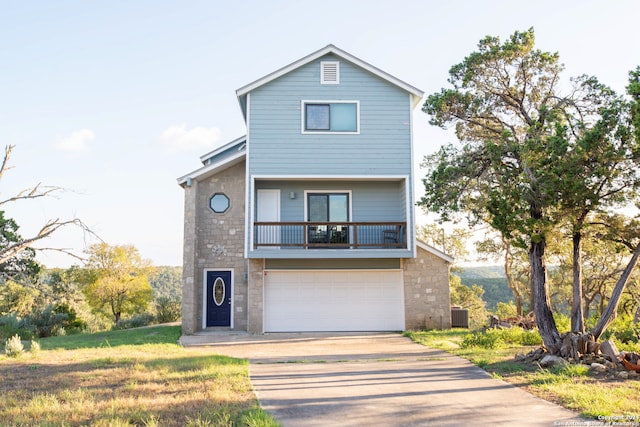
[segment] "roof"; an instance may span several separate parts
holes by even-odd
[[[437,249],[418,239],[416,241],[417,246],[422,249],[438,257],[451,264],[453,264],[455,260],[456,259]]]
[[[228,168],[245,160],[246,150],[246,135],[232,141],[200,157],[204,166],[189,173],[177,179],[178,184],[182,186],[186,185],[190,186],[192,180],[197,180],[205,178]]]
[[[422,99],[424,92],[364,61],[331,44],[314,52],[257,80],[238,89],[236,92],[243,114],[246,119],[246,95],[251,91],[288,73],[315,60],[328,54],[332,54],[352,63],[353,64],[406,91],[411,94],[412,100],[412,108],[415,108]]]

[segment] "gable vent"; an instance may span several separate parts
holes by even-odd
[[[321,61],[321,84],[339,84],[339,62],[335,61]]]

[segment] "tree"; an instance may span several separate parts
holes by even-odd
[[[88,302],[94,310],[113,316],[114,324],[119,322],[123,314],[131,314],[144,312],[152,300],[152,289],[148,279],[150,272],[150,263],[142,259],[134,246],[128,245],[121,245],[111,246],[105,243],[91,245],[89,252],[89,258],[85,265],[86,269],[84,276],[80,281],[84,283],[83,292]]]
[[[547,241],[558,225],[567,220],[567,208],[588,186],[589,182],[570,188],[572,180],[588,180],[601,163],[589,157],[597,146],[596,140],[604,141],[611,135],[621,138],[621,142],[635,143],[626,128],[616,127],[627,105],[592,78],[580,78],[573,81],[573,90],[564,97],[560,89],[560,75],[562,70],[557,53],[542,52],[534,49],[534,30],[515,32],[504,44],[496,37],[487,37],[479,42],[478,50],[451,68],[449,81],[454,87],[429,96],[422,110],[431,116],[430,123],[443,128],[455,123],[456,134],[462,146],[446,145],[424,161],[429,170],[424,182],[426,194],[419,203],[447,220],[465,211],[471,223],[487,222],[512,244],[528,250],[534,308],[537,325],[547,350],[553,354],[561,354],[562,344],[551,310],[546,263]],[[606,129],[607,138],[590,131],[596,124],[609,119],[615,126]],[[637,155],[639,151],[635,146],[625,148],[625,155]],[[599,116],[601,101],[608,108],[607,117]],[[585,195],[579,206],[588,206],[590,202]],[[579,160],[583,161],[583,170],[578,170]],[[593,199],[605,201],[601,194]]]
[[[524,302],[530,297],[529,282],[529,270],[526,261],[526,253],[520,248],[514,246],[504,237],[501,236],[497,239],[488,238],[476,243],[476,248],[478,252],[487,256],[492,257],[501,258],[503,263],[503,267],[507,283],[514,296],[516,312],[517,316],[524,316]]]

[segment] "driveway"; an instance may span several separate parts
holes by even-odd
[[[393,333],[357,334],[275,334],[257,335],[226,333],[215,333],[181,337],[181,343],[186,346],[210,346],[213,353],[250,359],[250,376],[254,389],[263,409],[273,414],[285,427],[340,426],[538,426],[586,425],[584,420],[566,409],[533,396],[500,380],[492,379],[487,373],[464,359],[414,343],[408,338]]]

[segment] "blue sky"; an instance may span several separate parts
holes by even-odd
[[[446,86],[448,69],[474,50],[479,40],[488,34],[506,38],[515,31],[535,27],[537,48],[558,53],[566,67],[564,78],[590,73],[622,93],[630,70],[640,64],[640,34],[637,29],[640,4],[637,0],[619,1],[450,1],[406,0],[384,1],[325,0],[321,2],[262,0],[228,1],[0,1],[0,145],[15,144],[12,168],[0,183],[0,198],[40,182],[69,189],[58,197],[4,206],[8,216],[17,220],[24,237],[34,233],[48,218],[81,218],[108,244],[132,244],[157,266],[182,264],[183,194],[175,179],[199,167],[199,155],[246,133],[234,90],[331,43],[424,91],[428,95]],[[418,107],[414,120],[416,162],[453,138],[449,133],[430,127]],[[94,240],[75,229],[61,232],[44,245],[73,249],[80,254]],[[69,266],[77,260],[51,253],[38,258],[48,267]],[[423,189],[416,184],[417,197]]]

